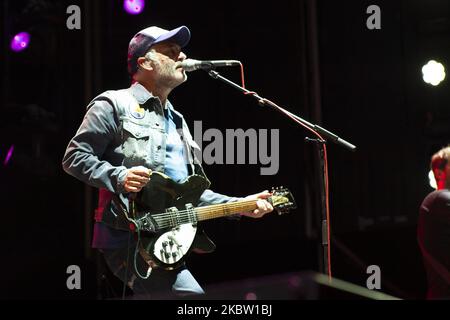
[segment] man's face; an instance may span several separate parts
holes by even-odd
[[[159,86],[165,86],[172,89],[187,80],[187,76],[183,69],[179,66],[181,62],[186,59],[186,55],[181,50],[180,46],[174,43],[166,41],[153,45],[150,50],[151,62],[154,72],[154,78]]]

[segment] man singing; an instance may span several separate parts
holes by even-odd
[[[155,293],[172,293],[176,295],[200,294],[205,293],[184,264],[174,270],[166,270],[162,268],[154,268],[147,279],[137,275],[133,266],[133,253],[136,247],[135,233],[130,230],[130,226],[121,220],[121,208],[114,199],[119,198],[128,210],[131,196],[140,192],[150,181],[152,172],[161,172],[177,182],[181,182],[194,173],[206,177],[201,165],[195,155],[199,148],[193,139],[182,115],[174,109],[168,98],[172,90],[187,80],[187,76],[181,64],[187,57],[180,49],[187,45],[190,39],[190,31],[184,25],[170,31],[154,26],[139,31],[130,41],[128,51],[128,69],[133,84],[127,89],[106,91],[95,98],[88,104],[86,114],[76,134],[69,143],[63,159],[63,167],[65,171],[80,180],[99,189],[99,204],[95,216],[93,246],[102,252],[111,271],[132,289],[134,293],[151,297]],[[271,195],[265,191],[245,198],[257,200],[257,210],[240,214],[254,218],[260,218],[274,209],[266,199]],[[206,205],[234,202],[240,199],[219,194],[207,189],[200,197],[199,205]],[[138,255],[137,266],[144,269],[147,265],[142,256]]]

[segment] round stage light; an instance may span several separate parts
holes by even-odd
[[[124,0],[124,8],[127,13],[134,15],[140,14],[143,10],[145,6],[145,0]]]
[[[445,78],[446,75],[444,66],[440,63],[434,60],[430,60],[427,64],[422,67],[423,80],[427,83],[432,85],[435,86],[439,85]]]
[[[28,46],[30,42],[30,34],[26,32],[22,32],[17,34],[12,38],[10,48],[11,46],[11,50],[18,52],[25,50]]]

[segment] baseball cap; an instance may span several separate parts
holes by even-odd
[[[188,44],[191,36],[190,30],[184,25],[169,31],[156,26],[152,26],[138,32],[130,41],[128,49],[128,72],[132,75],[138,70],[137,59],[143,56],[149,48],[153,45],[164,41],[169,40],[177,44],[182,48]]]

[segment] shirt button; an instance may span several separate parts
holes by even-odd
[[[156,123],[156,126],[159,126],[159,123]]]
[[[161,146],[158,146],[157,149],[160,150],[161,148]]]

